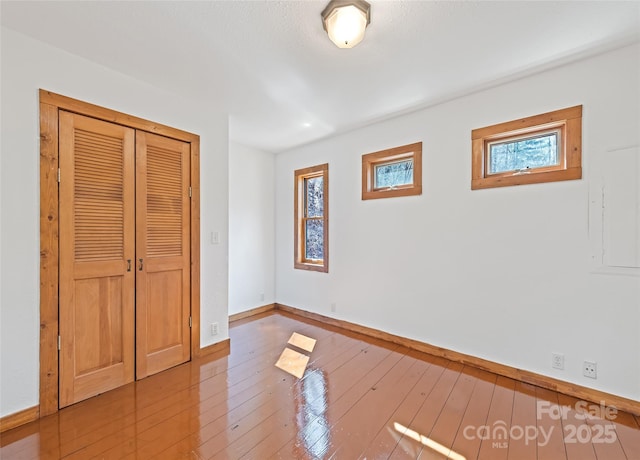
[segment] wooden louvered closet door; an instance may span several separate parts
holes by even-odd
[[[62,111],[59,116],[60,162],[60,255],[59,332],[61,339],[59,366],[59,406],[63,407],[130,382],[134,380],[134,303],[135,273],[132,266],[135,249],[134,168],[135,131],[129,128]]]
[[[137,276],[136,293],[136,375],[138,379],[190,360],[190,213],[189,190],[190,164],[190,144],[144,132],[138,131],[136,135],[136,224],[137,228],[136,247]]]
[[[184,362],[190,359],[190,144],[80,115],[59,111],[60,183],[60,284],[59,329],[61,341],[59,364],[59,407],[66,406]]]

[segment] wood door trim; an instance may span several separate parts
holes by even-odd
[[[71,98],[54,93],[46,90],[40,89],[39,91],[40,103],[45,103],[67,111],[76,113],[98,119],[145,131],[188,142],[191,142],[200,136],[189,132],[163,125],[144,119]]]
[[[191,185],[192,189],[191,212],[191,292],[192,317],[191,338],[191,351],[192,359],[201,355],[200,338],[200,197],[200,137],[194,135],[191,141]]]
[[[57,347],[59,330],[58,318],[59,258],[59,206],[57,173],[59,161],[58,136],[58,111],[64,110],[187,142],[191,144],[191,185],[192,189],[191,206],[191,313],[192,317],[191,340],[192,359],[200,355],[200,198],[199,157],[200,139],[198,135],[177,129],[40,89],[39,94],[40,116],[40,377],[40,418],[58,411],[58,351]]]
[[[57,344],[59,331],[58,326],[58,307],[59,263],[58,240],[59,214],[57,173],[58,165],[58,107],[40,101],[40,380],[39,391],[40,417],[58,411],[58,355]]]

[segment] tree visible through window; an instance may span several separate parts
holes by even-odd
[[[402,185],[413,184],[413,159],[403,161],[377,165],[375,167],[375,187],[376,189],[388,187],[392,188]]]
[[[328,272],[328,165],[326,164],[295,171],[294,211],[295,219],[295,242],[294,247],[295,257],[294,268]]]
[[[362,155],[362,200],[418,195],[422,193],[422,142],[416,143]]]
[[[472,175],[471,188],[476,189],[580,179],[581,169],[582,105],[568,108],[472,130]]]
[[[511,141],[492,142],[488,144],[488,174],[493,174],[508,171],[518,171],[558,165],[560,160],[558,154],[558,145],[559,131],[554,132],[524,139]]]
[[[323,176],[308,178],[304,180],[304,185],[306,192],[305,211],[305,258],[309,260],[322,260],[324,249],[324,220],[323,216],[324,206],[324,194],[323,192],[324,180]]]

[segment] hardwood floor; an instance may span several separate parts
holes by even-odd
[[[282,313],[267,313],[231,324],[231,354],[213,355],[187,363],[64,409],[52,415],[0,435],[0,459],[85,459],[89,458],[122,459],[268,459],[462,459],[640,460],[640,419],[622,411],[603,419],[599,406],[442,359]],[[286,347],[302,356],[279,360],[283,368],[309,359],[301,380],[274,365]],[[317,341],[311,352],[286,343],[294,332]]]

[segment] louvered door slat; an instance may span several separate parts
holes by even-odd
[[[147,159],[147,246],[146,251],[147,257],[166,256],[173,255],[178,256],[182,254],[182,222],[183,212],[182,205],[183,183],[182,158],[179,152],[171,151],[154,144],[147,144]]]
[[[120,259],[124,258],[124,204],[123,200],[124,182],[124,139],[119,136],[109,136],[77,128],[74,131],[74,201],[75,257],[77,261]],[[106,230],[104,234],[87,230],[96,227]],[[95,158],[109,159],[109,162],[96,162]]]

